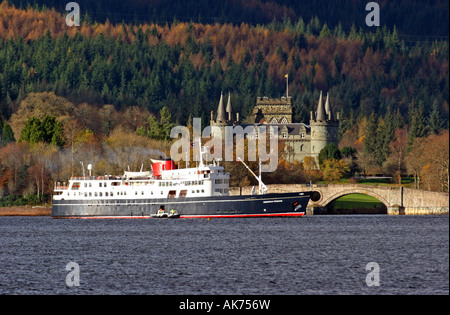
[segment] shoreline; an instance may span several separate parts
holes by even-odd
[[[32,207],[28,206],[15,206],[11,207],[0,207],[0,216],[51,216],[51,209],[53,208],[46,206],[36,206]]]

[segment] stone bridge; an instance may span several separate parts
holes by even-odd
[[[401,187],[383,186],[377,186],[353,184],[321,185],[316,185],[308,186],[300,184],[295,185],[268,185],[269,192],[274,193],[312,191],[314,192],[308,205],[308,209],[307,214],[319,213],[325,210],[328,205],[337,198],[350,194],[364,194],[369,195],[377,199],[386,206],[388,214],[396,215],[401,214],[419,215],[426,214],[449,214],[449,193],[432,192]],[[245,187],[243,193],[247,193]]]

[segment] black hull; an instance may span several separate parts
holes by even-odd
[[[98,200],[53,200],[52,217],[55,218],[149,218],[156,214],[159,209],[164,205],[166,213],[173,209],[179,213],[181,218],[238,217],[279,216],[301,216],[305,214],[310,195],[309,191],[301,193],[292,193],[257,195],[239,196],[221,196],[197,198],[169,199],[114,199],[110,200],[106,199]]]

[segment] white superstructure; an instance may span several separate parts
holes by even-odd
[[[138,199],[181,198],[203,197],[214,196],[229,196],[229,173],[224,172],[224,167],[213,165],[205,166],[201,163],[200,167],[181,169],[164,169],[164,167],[169,161],[159,161],[153,163],[153,172],[125,172],[123,176],[104,176],[72,177],[69,182],[68,186],[59,184],[55,185],[53,200],[77,200],[114,199]],[[155,166],[159,165],[163,167],[160,171],[156,171]]]

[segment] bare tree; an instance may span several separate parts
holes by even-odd
[[[407,153],[406,157],[406,161],[407,173],[414,175],[414,186],[416,189],[420,189],[421,177],[421,173],[423,168],[426,163],[425,150],[424,139],[418,138],[414,140],[414,141],[409,152]]]

